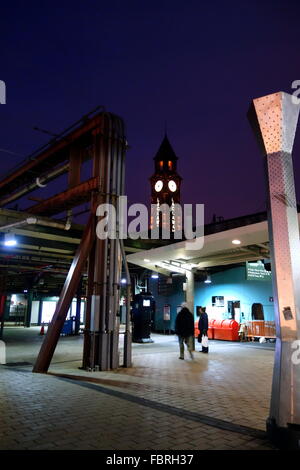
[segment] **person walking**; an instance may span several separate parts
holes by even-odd
[[[203,336],[208,336],[208,316],[206,312],[206,307],[201,307],[199,310],[199,315],[198,328],[199,332],[198,341],[200,343],[202,343]],[[208,347],[204,347],[202,344],[202,348],[201,352],[206,353],[208,353]]]
[[[193,359],[193,349],[194,327],[194,317],[187,307],[186,302],[181,305],[182,308],[178,314],[176,318],[175,325],[175,332],[178,336],[179,343],[180,353],[179,359],[184,360],[184,343],[186,344],[188,351],[190,355],[191,359]]]

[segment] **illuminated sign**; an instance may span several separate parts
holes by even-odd
[[[268,281],[272,279],[272,272],[265,269],[264,264],[260,261],[256,262],[247,262],[246,265],[246,279],[249,280],[254,281],[252,280],[261,281]]]

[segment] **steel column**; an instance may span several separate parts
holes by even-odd
[[[132,343],[131,320],[131,315],[130,317],[131,310],[131,283],[130,274],[127,261],[124,247],[123,240],[120,240],[120,246],[123,260],[124,268],[125,266],[127,288],[126,291],[126,326],[124,338],[124,348],[123,367],[132,367]]]
[[[28,292],[27,299],[27,303],[26,318],[25,325],[28,329],[31,325],[32,307],[33,296],[33,293],[31,290]]]
[[[90,303],[91,317],[89,331],[86,332],[85,343],[84,367],[90,370],[96,369],[107,370],[116,368],[119,364],[119,325],[117,319],[117,314],[119,310],[120,290],[121,256],[119,245],[118,225],[114,235],[104,239],[96,238],[95,245],[95,257],[92,286],[92,299]],[[110,204],[115,208],[117,222],[119,218],[118,209],[118,199],[124,192],[123,162],[125,154],[125,141],[122,121],[115,116],[105,113],[102,127],[94,131],[94,147],[93,176],[99,180],[99,191],[93,195],[92,204],[94,211],[102,204]]]
[[[95,255],[95,240],[88,260],[88,281],[86,294],[87,296],[87,300],[85,320],[84,337],[83,357],[82,368],[87,370],[93,363],[93,368],[94,366],[91,352],[92,348],[92,343],[93,339],[91,333],[91,307],[93,291],[94,283],[95,256]]]
[[[77,145],[73,144],[70,149],[69,163],[69,167],[68,180],[69,188],[72,188],[80,184],[81,174],[81,164],[82,160],[81,156],[82,152],[80,146],[79,148],[77,143]]]
[[[78,248],[68,274],[54,314],[33,369],[33,372],[42,373],[46,373],[48,369],[54,353],[59,337],[67,315],[67,313],[78,286],[84,266],[86,262],[92,246],[95,237],[94,216],[92,214],[87,225],[81,242]]]
[[[295,345],[299,344],[300,332],[300,251],[299,229],[292,160],[292,151],[299,111],[299,106],[293,102],[293,96],[280,92],[253,100],[252,111],[252,121],[266,157],[266,171],[268,183],[268,196],[269,200],[268,215],[271,260],[273,279],[274,301],[277,340],[276,344],[270,413],[267,423],[267,430],[271,439],[280,447],[300,448],[300,365],[295,363],[293,356]]]

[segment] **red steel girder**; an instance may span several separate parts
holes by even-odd
[[[68,134],[64,135],[60,140],[54,142],[39,154],[33,156],[20,167],[14,171],[1,181],[0,182],[0,197],[4,196],[27,184],[51,168],[53,169],[56,165],[69,159],[69,154],[70,146],[76,142],[86,145],[91,144],[93,140],[92,135],[92,131],[101,125],[103,118],[103,111],[92,118],[87,119],[85,123]]]
[[[72,208],[77,206],[83,203],[90,201],[91,197],[91,193],[99,188],[99,177],[93,177],[88,180],[76,186],[54,196],[42,202],[37,204],[26,210],[29,213],[47,216],[51,216]]]
[[[57,344],[62,329],[72,300],[76,293],[81,277],[81,275],[95,239],[95,218],[94,214],[91,214],[83,235],[82,240],[76,252],[74,259],[70,268],[53,317],[45,338],[43,342],[37,359],[32,372],[43,373],[47,372]]]

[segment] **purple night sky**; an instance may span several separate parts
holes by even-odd
[[[153,172],[153,158],[163,138],[166,120],[169,140],[179,158],[178,169],[183,178],[182,203],[205,203],[206,221],[210,221],[213,213],[228,218],[265,210],[265,188],[263,160],[246,116],[251,99],[278,91],[292,92],[291,83],[300,78],[299,18],[300,3],[289,0],[279,1],[254,0],[250,1],[149,0],[27,1],[12,1],[1,4],[0,28],[1,48],[0,79],[7,83],[7,105],[0,105],[0,148],[23,156],[0,152],[2,176],[33,150],[50,139],[33,129],[34,125],[57,133],[100,104],[124,118],[130,147],[127,156],[126,185],[130,202],[150,203],[149,177]],[[294,150],[295,172],[298,201],[300,197],[300,132],[298,128]]]

